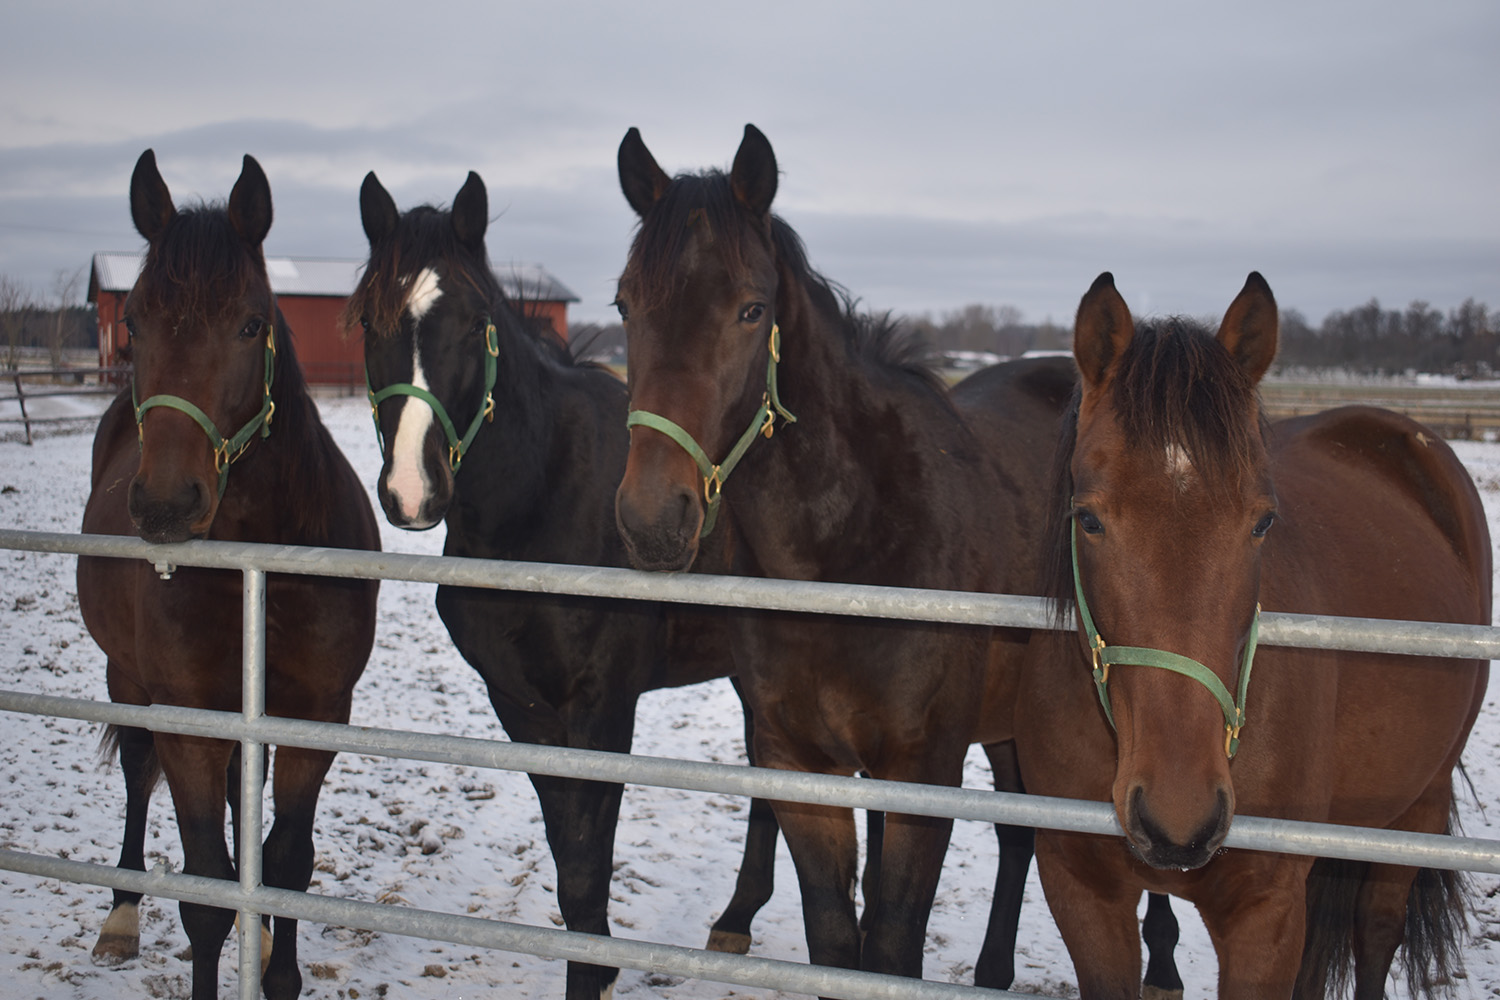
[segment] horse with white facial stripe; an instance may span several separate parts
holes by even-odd
[[[485,245],[487,194],[479,175],[470,173],[449,211],[422,205],[401,213],[372,171],[361,188],[362,221],[371,246],[369,265],[347,308],[347,318],[364,326],[367,373],[384,460],[377,491],[387,517],[397,527],[419,530],[447,522],[447,555],[605,566],[628,564],[614,524],[614,491],[624,468],[628,444],[625,385],[602,367],[576,361],[561,340],[526,317],[522,305],[508,301],[489,265]],[[729,674],[733,661],[717,630],[724,613],[630,601],[611,601],[441,586],[436,606],[459,651],[484,679],[496,714],[512,740],[620,752],[630,750],[637,699],[644,692]],[[559,874],[558,905],[569,929],[605,935],[614,833],[622,790],[621,785],[532,776]],[[767,805],[756,803],[737,895],[714,931],[721,950],[746,950],[750,918],[769,896],[776,829]],[[569,1000],[593,1000],[612,991],[617,970],[573,963],[567,970]]]

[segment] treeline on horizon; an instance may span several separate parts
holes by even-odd
[[[1387,310],[1374,298],[1360,307],[1331,312],[1315,327],[1296,309],[1283,310],[1276,369],[1340,369],[1362,374],[1434,373],[1470,379],[1500,376],[1500,315],[1472,298],[1446,313],[1418,300],[1403,310]],[[973,367],[999,359],[1019,357],[1030,351],[1058,351],[1071,349],[1072,328],[1048,322],[1028,324],[1017,307],[973,304],[935,316],[928,314],[894,317],[926,339],[935,353],[943,354],[954,367]],[[620,324],[574,323],[569,334],[574,344],[587,345],[588,354],[614,362],[625,361],[624,330]]]
[[[1356,308],[1331,312],[1315,327],[1296,309],[1283,310],[1276,369],[1340,369],[1362,374],[1434,373],[1466,378],[1500,377],[1500,315],[1472,298],[1446,313],[1418,300],[1403,310],[1385,310],[1375,298]],[[1072,329],[1053,323],[1027,323],[1017,307],[973,304],[937,315],[897,316],[898,321],[926,339],[934,352],[945,356],[952,367],[973,367],[1033,351],[1069,350]],[[7,309],[0,305],[0,366],[14,369],[19,349],[48,349],[58,361],[63,351],[97,347],[97,325],[93,305],[59,308],[24,304]],[[619,323],[601,324],[583,322],[571,324],[570,339],[593,357],[612,362],[624,362],[624,329]]]

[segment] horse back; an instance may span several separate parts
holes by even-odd
[[[1053,461],[1063,417],[1068,410],[1077,381],[1076,367],[1070,357],[1046,357],[1001,363],[973,374],[953,388],[954,402],[980,441],[982,451],[1000,485],[1000,494],[987,500],[993,514],[1005,518],[1006,547],[1005,593],[1039,594]]]

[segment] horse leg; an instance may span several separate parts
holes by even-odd
[[[1142,924],[1142,936],[1148,951],[1148,959],[1141,1000],[1182,1000],[1184,985],[1175,963],[1174,952],[1180,936],[1179,926],[1170,906],[1170,897],[1164,894],[1148,893],[1147,911]]]
[[[540,799],[548,841],[558,873],[558,907],[569,930],[609,936],[607,910],[612,869],[613,846],[623,787],[618,784],[532,775],[532,781]],[[569,962],[567,968],[566,1000],[598,1000],[611,996],[619,972],[616,968]]]
[[[707,950],[739,954],[747,953],[751,943],[750,929],[753,918],[770,899],[774,886],[775,848],[779,830],[773,808],[767,800],[755,798],[751,800],[744,854],[731,901],[712,926]],[[744,709],[745,744],[750,765],[755,765],[753,713],[746,704],[737,678],[730,678]]]
[[[153,737],[150,731],[132,727],[119,727],[116,731],[120,766],[125,779],[126,799],[125,826],[121,852],[117,868],[144,871],[144,846],[149,802],[160,772],[156,758]],[[98,965],[113,966],[137,957],[139,950],[139,902],[143,894],[117,889],[113,891],[113,903],[92,952],[92,960]]]
[[[1461,886],[1455,873],[1383,864],[1370,864],[1360,886],[1356,905],[1353,942],[1354,946],[1355,1000],[1378,1000],[1385,992],[1386,980],[1397,949],[1404,941],[1408,946],[1406,968],[1419,971],[1412,978],[1432,980],[1431,985],[1443,985],[1465,924]],[[1448,833],[1452,794],[1450,777],[1445,774],[1443,781],[1435,782],[1392,826],[1399,829],[1433,833]],[[1409,917],[1418,924],[1409,928]],[[1433,993],[1431,989],[1413,991]]]
[[[1311,858],[1275,854],[1270,860],[1222,858],[1215,861],[1223,878],[1218,883],[1219,889],[1196,900],[1219,961],[1218,987],[1220,1000],[1248,1000],[1270,996],[1294,996],[1296,991],[1307,926],[1307,878],[1312,862]],[[1246,885],[1254,885],[1255,892],[1235,891]]]
[[[865,906],[860,919],[860,928],[862,939],[869,929],[869,921],[879,895],[879,890],[882,858],[884,849],[885,813],[869,809],[866,813],[866,860],[862,882],[865,902]]]
[[[1038,869],[1049,907],[1074,965],[1081,1000],[1136,1000],[1140,995],[1141,961],[1137,912],[1139,889],[1126,885],[1120,876],[1123,852],[1117,840],[1055,831],[1036,831],[1036,857]]]
[[[974,985],[994,989],[1008,989],[1013,983],[1015,974],[1014,955],[1026,879],[1033,855],[1035,832],[1030,828],[997,823],[994,828],[998,844],[998,863],[988,927],[975,968]],[[983,748],[990,762],[995,790],[1005,792],[1024,793],[1014,742],[987,744]]]
[[[777,802],[774,809],[792,856],[798,877],[810,963],[852,969],[860,968],[860,935],[855,912],[854,894],[857,871],[857,842],[852,809],[801,803]]]
[[[884,844],[875,901],[865,914],[868,928],[865,935],[860,966],[864,970],[921,978],[926,928],[952,828],[952,820],[895,813],[885,815]]]
[[[324,778],[335,757],[332,752],[289,747],[277,747],[273,780],[274,822],[265,842],[263,858],[263,881],[266,886],[305,892],[310,882],[314,864],[313,829],[317,802]],[[302,979],[297,958],[297,920],[277,916],[268,963],[263,956],[263,991],[268,1000],[292,1000],[300,994]]]
[[[172,792],[184,854],[184,872],[190,874],[233,881],[237,875],[225,841],[226,769],[234,744],[221,740],[162,733],[155,737],[158,754]],[[180,915],[192,949],[192,1000],[216,1000],[219,957],[235,917],[234,910],[184,902],[180,904]]]

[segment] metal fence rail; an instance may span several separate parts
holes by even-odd
[[[263,746],[279,744],[591,779],[1116,835],[1122,831],[1109,804],[905,783],[846,778],[265,717],[263,713],[265,572],[390,579],[543,592],[991,625],[1050,628],[1054,619],[1047,601],[1037,598],[706,576],[664,576],[634,571],[239,543],[191,542],[157,547],[133,538],[0,530],[0,549],[145,559],[164,573],[182,565],[235,569],[244,573],[244,710],[238,715],[167,706],[140,707],[0,690],[0,708],[242,741],[242,805],[247,829],[259,829]],[[371,929],[733,983],[856,998],[994,996],[994,991],[720,954],[268,889],[260,885],[260,838],[246,836],[241,844],[240,887],[182,875],[142,874],[0,850],[1,868],[240,909],[240,996],[259,996],[259,913],[272,913]],[[1237,816],[1225,844],[1230,847],[1500,873],[1500,842]],[[1485,658],[1500,658],[1500,628],[1266,613],[1262,622],[1262,644]]]

